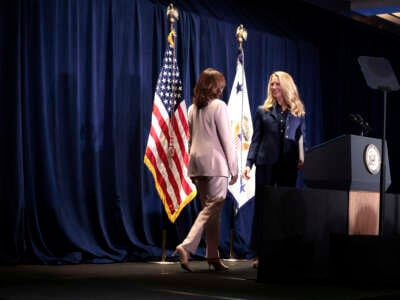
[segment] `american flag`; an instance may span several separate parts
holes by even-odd
[[[150,131],[144,157],[144,163],[152,173],[155,183],[156,189],[162,201],[166,213],[170,221],[174,222],[182,210],[196,195],[196,189],[191,180],[187,175],[188,157],[188,142],[189,134],[186,103],[183,98],[182,85],[173,40],[170,38],[174,32],[170,31],[168,47],[165,52],[163,63],[158,79],[154,96],[151,125]]]
[[[228,103],[228,110],[235,144],[237,153],[239,170],[239,174],[241,174],[245,166],[253,132],[253,126],[249,103],[244,66],[244,57],[243,50],[240,48],[237,60],[236,74]],[[236,200],[237,210],[255,195],[255,167],[253,167],[250,173],[250,180],[245,180],[241,175],[234,185],[229,185],[229,190]]]

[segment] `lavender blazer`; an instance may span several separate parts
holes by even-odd
[[[221,176],[226,177],[238,175],[238,163],[228,114],[227,105],[221,99],[214,99],[201,109],[198,109],[196,105],[191,105],[188,110],[188,119],[190,136],[189,139],[189,160],[188,173],[189,177],[204,176]]]

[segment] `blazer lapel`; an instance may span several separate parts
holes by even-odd
[[[274,119],[278,119],[278,113],[276,107],[277,106],[273,106],[270,111],[271,111],[271,115],[272,115]]]

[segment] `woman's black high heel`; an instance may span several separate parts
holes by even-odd
[[[176,248],[175,252],[173,254],[174,256],[177,252],[179,254],[180,258],[180,264],[182,268],[183,269],[189,272],[192,272],[192,270],[189,265],[188,258],[189,257],[188,253],[184,248],[183,246],[178,245]]]
[[[220,258],[213,258],[215,259],[210,259],[206,260],[208,261],[209,268],[211,268],[211,265],[215,270],[216,271],[226,271],[230,268],[224,264]]]

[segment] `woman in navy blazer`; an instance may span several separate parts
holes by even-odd
[[[304,146],[306,126],[305,121],[305,111],[303,103],[300,98],[296,84],[290,74],[282,71],[276,71],[270,75],[267,91],[267,97],[263,105],[257,108],[254,121],[254,130],[247,158],[246,166],[243,172],[243,176],[248,179],[252,166],[256,165],[256,177],[255,212],[260,211],[262,193],[262,189],[265,185],[295,187],[297,179],[298,169],[302,169],[304,162]],[[259,219],[255,213],[255,218],[253,222],[252,235],[250,248],[254,253],[253,267],[258,267],[258,261],[256,248],[258,237]]]

